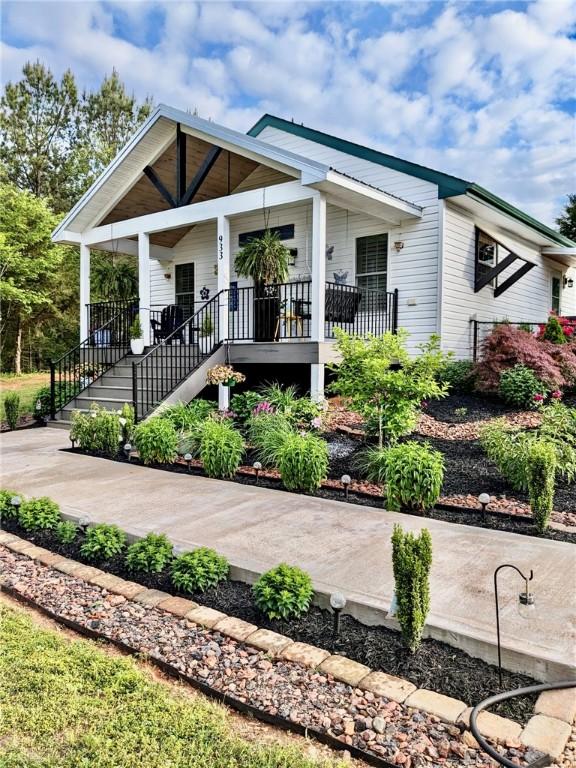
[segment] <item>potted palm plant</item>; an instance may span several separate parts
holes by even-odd
[[[273,340],[275,327],[280,309],[280,302],[279,291],[277,284],[287,280],[289,272],[289,263],[290,251],[281,241],[279,235],[267,227],[262,235],[249,240],[236,255],[234,266],[239,277],[250,278],[254,281],[254,341],[268,341]]]
[[[210,353],[214,345],[214,327],[211,314],[205,314],[201,323],[198,333],[199,346],[201,354],[205,355]]]
[[[133,355],[141,355],[144,350],[144,342],[141,322],[138,313],[134,318],[129,331],[131,351]]]

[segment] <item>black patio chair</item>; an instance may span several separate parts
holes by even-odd
[[[184,320],[182,307],[175,305],[168,305],[162,309],[159,321],[154,319],[150,320],[153,332],[153,341],[156,345],[171,335],[178,327],[182,325]],[[167,343],[171,343],[173,339],[178,339],[183,345],[184,341],[184,330],[182,327]]]

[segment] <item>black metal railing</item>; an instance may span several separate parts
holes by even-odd
[[[380,335],[386,332],[396,333],[398,325],[398,289],[390,292],[372,290],[346,285],[328,282],[325,291],[325,338],[334,338],[334,328],[341,328],[349,333],[364,336],[369,334]]]
[[[547,321],[510,321],[507,319],[484,321],[485,320],[470,319],[471,334],[470,343],[473,362],[476,362],[479,358],[483,342],[498,325],[506,324],[518,328],[523,329],[534,334],[538,332],[541,326],[545,325]]]
[[[310,338],[311,312],[311,281],[233,288],[228,291],[228,310],[229,314],[228,339],[232,341],[252,340],[257,341],[279,341],[283,339]]]
[[[106,322],[101,326],[92,330],[87,338],[60,358],[50,362],[50,406],[51,418],[55,419],[56,413],[125,356],[129,347],[129,328],[138,309],[131,304],[121,308]]]
[[[166,398],[178,384],[192,373],[220,344],[220,302],[222,294],[218,293],[138,361],[132,363],[132,398],[136,420],[140,420],[146,416]]]
[[[132,312],[130,321],[126,329],[126,336],[133,319],[138,312],[139,301],[137,297],[131,299],[107,301],[91,303],[86,305],[87,319],[87,327],[91,334],[95,334],[121,313],[126,309],[131,309]],[[95,344],[99,340],[96,338],[92,338],[91,343]]]

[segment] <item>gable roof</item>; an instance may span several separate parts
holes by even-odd
[[[561,234],[475,183],[376,150],[270,114],[264,114],[247,133],[255,138],[267,127],[272,127],[345,153],[430,182],[438,186],[438,194],[441,199],[462,195],[467,195],[483,203],[492,207],[522,223],[552,241],[566,247],[575,247],[575,243]]]

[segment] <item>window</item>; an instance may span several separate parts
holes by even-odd
[[[177,264],[175,270],[175,294],[176,304],[183,309],[184,321],[194,313],[194,263],[187,264]]]
[[[387,288],[388,234],[370,236],[356,238],[356,284],[360,288],[378,291],[384,294]]]
[[[556,274],[552,276],[551,283],[551,310],[560,316],[561,308],[561,286],[562,280],[560,274]]]
[[[488,274],[498,263],[498,244],[494,239],[477,228],[476,233],[476,273],[477,277],[481,278]],[[495,286],[495,279],[488,284]]]

